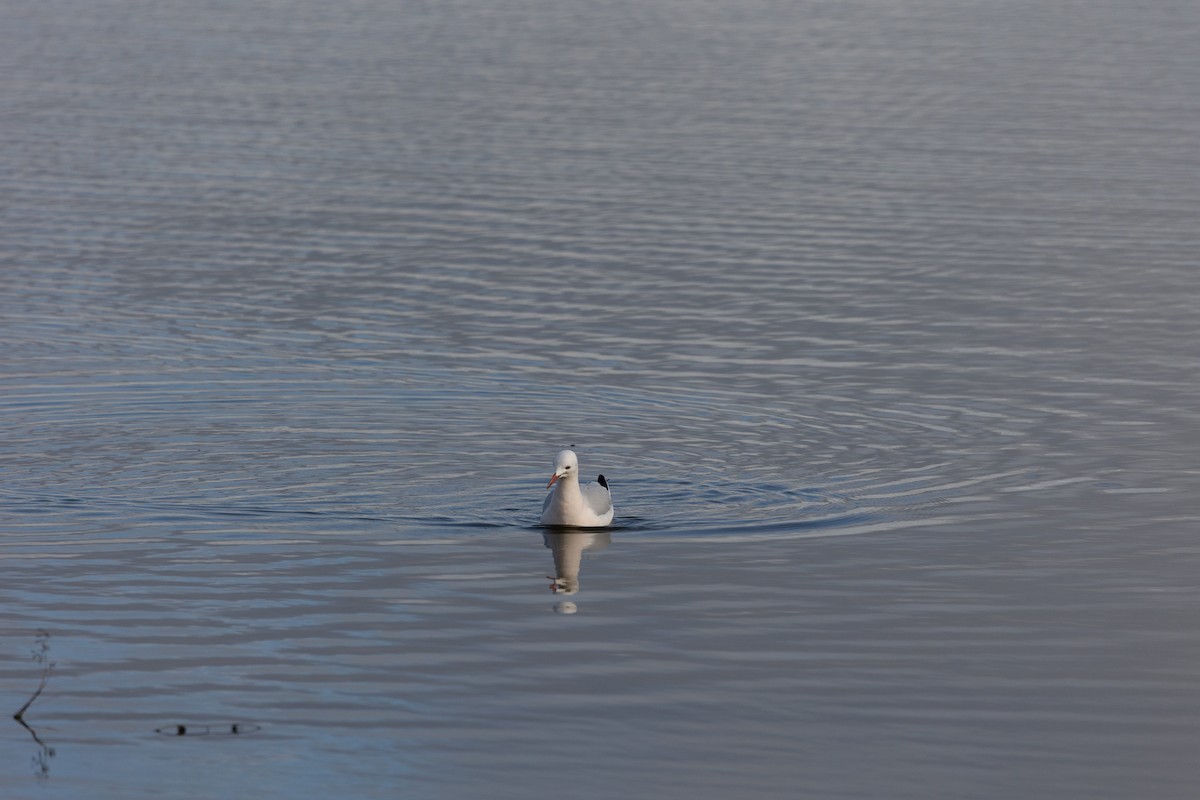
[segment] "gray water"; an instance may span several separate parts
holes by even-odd
[[[6,798],[617,798],[1193,798],[1200,792],[1200,463],[1200,58],[1200,8],[1190,1],[731,0],[228,3],[220,0],[1,0],[0,14],[0,795]],[[618,518],[604,533],[546,531],[536,524],[555,452],[569,444],[612,485]],[[567,576],[578,592],[551,594],[547,577]]]

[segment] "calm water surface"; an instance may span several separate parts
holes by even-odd
[[[949,2],[458,0],[436,3],[3,0],[0,55],[0,792],[6,798],[413,797],[1194,798],[1200,790],[1200,464],[1200,102],[1200,8],[1191,2]],[[536,524],[554,453],[569,444],[613,485],[618,520],[602,533],[544,531]],[[568,578],[573,594],[550,594],[546,575]],[[46,682],[20,723],[10,718]]]

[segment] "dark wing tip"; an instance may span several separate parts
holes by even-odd
[[[597,482],[606,489],[609,489],[608,484],[604,476],[602,474],[598,476]]]

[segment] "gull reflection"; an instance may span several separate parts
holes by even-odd
[[[561,531],[552,532],[548,531],[543,533],[545,544],[553,553],[555,572],[550,589],[557,594],[574,595],[580,590],[580,566],[583,553],[588,550],[597,551],[605,549],[611,543],[611,534],[607,532]],[[555,610],[561,613],[575,613],[578,609],[574,602],[564,601],[555,606]]]

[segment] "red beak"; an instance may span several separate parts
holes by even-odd
[[[548,489],[561,477],[557,474],[553,474],[551,478],[546,487]]]

